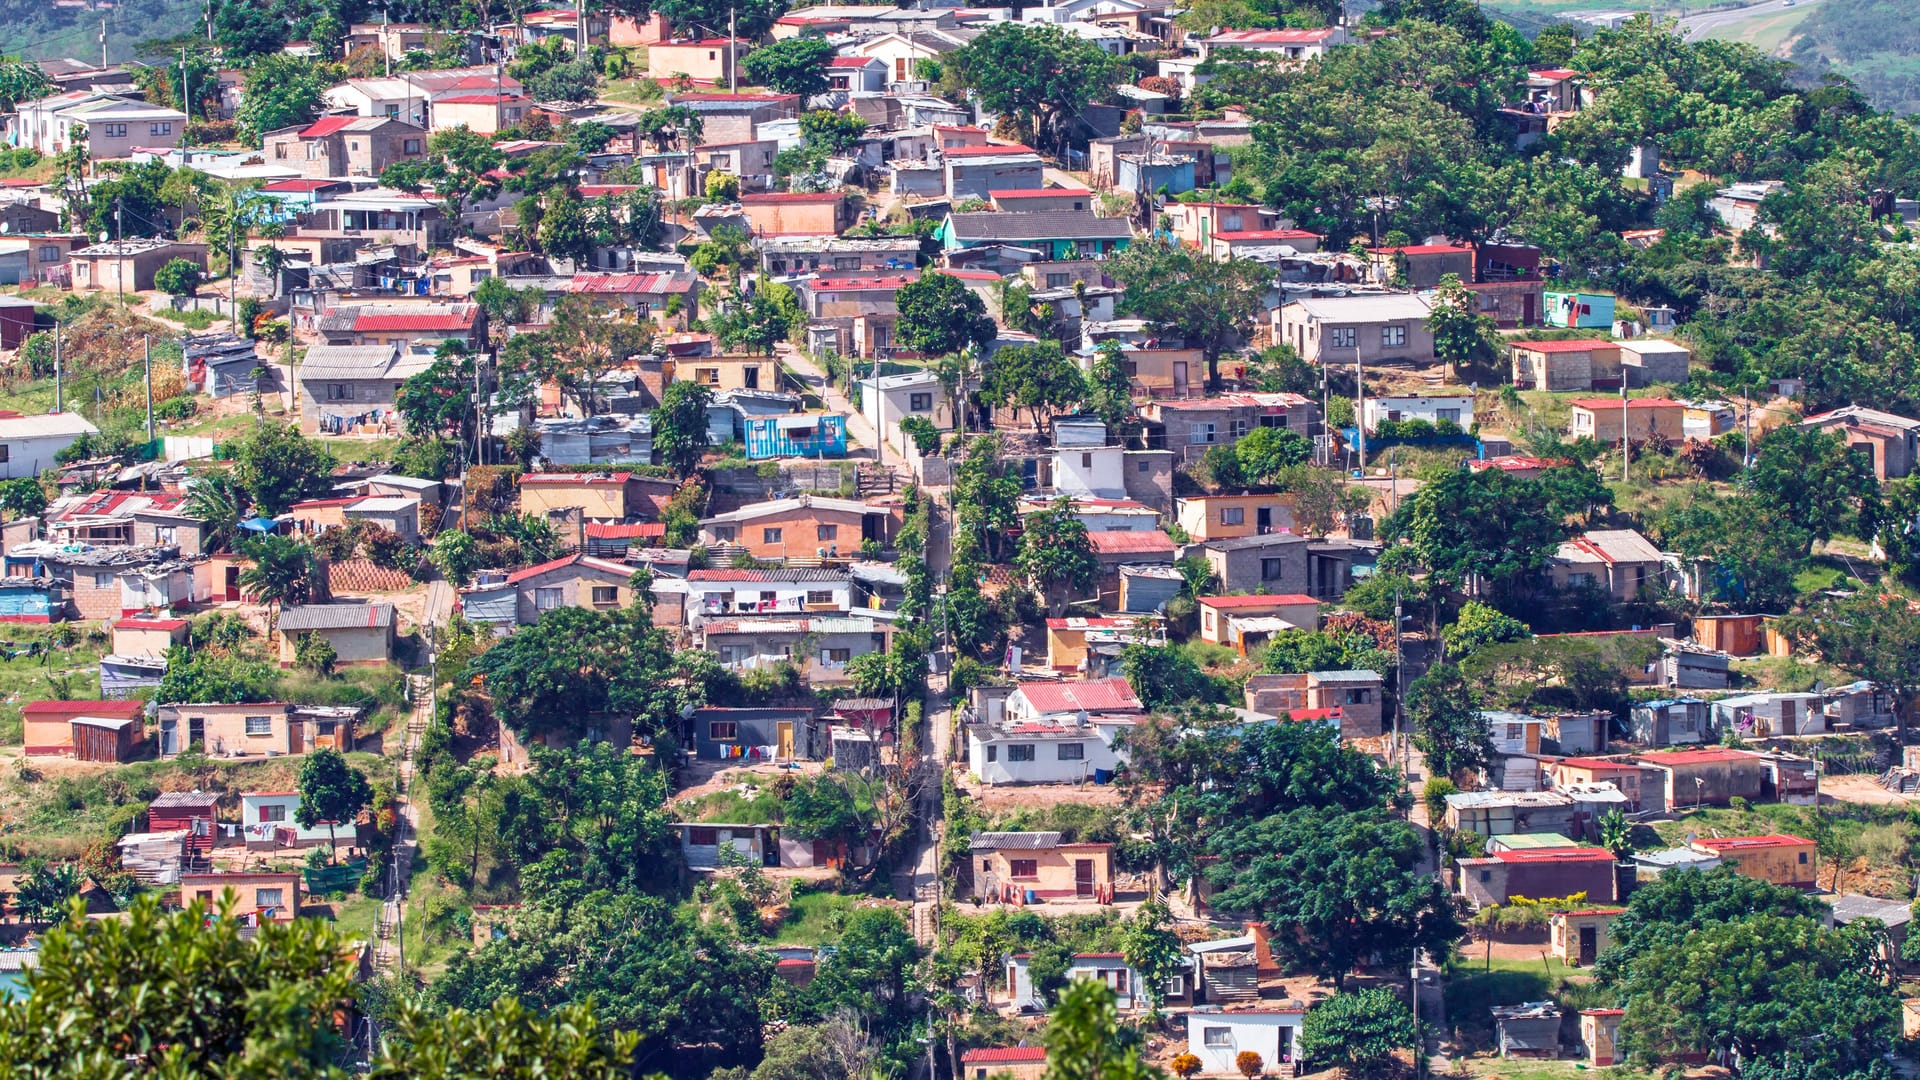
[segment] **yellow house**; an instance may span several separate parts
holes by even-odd
[[[1031,894],[1037,899],[1074,900],[1110,900],[1113,887],[1112,845],[1104,842],[1063,843],[1060,832],[1041,832],[984,832],[975,834],[969,844],[973,863],[973,888],[975,897],[988,901],[1013,902]]]
[[[771,356],[726,355],[690,358],[675,365],[674,381],[690,381],[703,384],[713,391],[752,389],[778,390],[778,371],[775,359]]]
[[[1176,500],[1176,519],[1194,543],[1292,531],[1294,526],[1293,495],[1289,493],[1198,496]]]
[[[557,512],[579,511],[586,519],[624,521],[628,515],[630,502],[628,489],[632,473],[534,473],[523,476],[519,481],[521,513],[545,518]]]
[[[695,82],[724,87],[739,76],[738,63],[752,48],[751,42],[737,38],[716,37],[702,40],[659,42],[648,47],[648,77],[655,80],[671,80],[683,75]]]

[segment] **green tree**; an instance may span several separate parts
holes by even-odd
[[[154,287],[176,297],[193,297],[202,281],[202,271],[196,263],[184,258],[173,258],[154,272]]]
[[[664,632],[651,626],[651,620],[634,610],[603,612],[576,607],[561,607],[544,612],[537,621],[484,651],[470,663],[471,672],[481,677],[499,721],[524,736],[538,732],[581,738],[599,729],[599,714],[617,714],[632,718],[636,735],[651,736],[677,730],[682,707],[702,704],[704,687],[691,666],[707,655],[691,651],[676,653]]]
[[[240,551],[252,562],[239,573],[239,585],[254,601],[269,606],[269,634],[271,634],[279,612],[285,606],[306,604],[313,598],[316,567],[312,547],[284,536],[268,535],[244,543]]]
[[[332,490],[333,458],[317,441],[303,437],[290,425],[262,421],[233,447],[235,479],[247,492],[259,513],[271,516],[284,513],[296,502],[325,495]]]
[[[1370,1077],[1391,1072],[1391,1061],[1400,1052],[1420,1053],[1418,1025],[1406,1004],[1394,990],[1383,987],[1360,991],[1336,993],[1309,1009],[1301,1034],[1302,1056],[1319,1066],[1337,1065],[1343,1077]]]
[[[1017,22],[999,22],[942,61],[977,98],[988,112],[1010,117],[1020,132],[1042,148],[1057,150],[1064,148],[1070,134],[1070,121],[1084,106],[1108,95],[1116,61],[1098,45],[1048,25]]]
[[[1201,669],[1186,653],[1167,645],[1129,644],[1122,651],[1122,671],[1139,700],[1151,711],[1195,701],[1204,701],[1212,697],[1212,683]]]
[[[267,133],[287,127],[311,123],[324,107],[324,91],[340,79],[340,69],[303,58],[277,53],[256,58],[248,67],[244,93],[235,112],[235,122],[240,135],[251,145],[258,147]]]
[[[1476,296],[1464,287],[1456,273],[1442,276],[1431,299],[1427,325],[1434,338],[1434,352],[1450,373],[1467,364],[1490,361],[1499,357],[1497,326],[1492,318],[1480,313]]]
[[[428,553],[428,558],[447,580],[457,586],[463,586],[471,580],[474,572],[479,569],[483,558],[478,543],[470,533],[457,529],[448,529],[435,537]]]
[[[1139,973],[1142,989],[1148,998],[1153,1012],[1157,1014],[1163,1005],[1169,983],[1185,971],[1186,950],[1183,944],[1170,928],[1170,914],[1163,901],[1154,898],[1139,908],[1125,926],[1122,939],[1122,951],[1129,966]]]
[[[330,848],[337,848],[336,828],[338,823],[352,820],[372,803],[373,792],[366,775],[348,764],[345,758],[336,748],[321,747],[308,754],[301,768],[299,778],[299,802],[295,815],[296,822],[305,829],[324,823],[328,827]]]
[[[1023,408],[1029,411],[1036,427],[1044,428],[1054,413],[1071,407],[1086,397],[1086,385],[1079,369],[1065,354],[1056,341],[1042,341],[1034,344],[1006,346],[996,351],[988,368],[983,390],[989,400],[1010,406],[1015,412]]]
[[[494,146],[491,138],[474,132],[463,125],[439,131],[430,136],[427,144],[428,156],[424,161],[402,161],[388,167],[381,175],[381,184],[416,194],[430,189],[441,205],[449,221],[457,221],[468,202],[498,193],[500,181],[494,174],[504,163],[504,157]]]
[[[1687,870],[1663,873],[1654,881],[1638,888],[1610,930],[1611,946],[1600,955],[1593,970],[1600,983],[1615,986],[1653,949],[1677,944],[1691,932],[1708,926],[1770,915],[1783,917],[1820,916],[1824,905],[1807,894],[1739,873],[1735,867],[1724,865],[1709,871]]]
[[[925,273],[919,279],[900,288],[895,295],[899,315],[895,337],[903,347],[929,355],[959,353],[971,346],[983,347],[994,339],[996,328],[980,297],[957,278],[945,273]]]
[[[1264,485],[1278,482],[1290,476],[1289,470],[1306,464],[1312,453],[1312,443],[1304,436],[1292,431],[1267,427],[1254,428],[1231,447],[1242,477],[1250,482]]]
[[[1493,468],[1480,472],[1456,471],[1424,485],[1403,503],[1390,524],[1389,533],[1410,540],[1415,555],[1444,582],[1477,595],[1490,589],[1498,602],[1503,599],[1510,603],[1545,567],[1567,529],[1542,502],[1538,485]]]
[[[1049,1017],[1046,1030],[1047,1080],[1164,1080],[1166,1073],[1142,1058],[1139,1042],[1123,1037],[1118,1023],[1114,992],[1098,979],[1073,980],[1061,994]]]
[[[702,384],[681,380],[669,384],[652,416],[654,445],[662,460],[683,479],[692,475],[708,449],[708,408],[712,393]]]
[[[1450,655],[1462,656],[1487,645],[1522,640],[1531,635],[1531,630],[1526,624],[1505,614],[1494,608],[1476,601],[1469,601],[1463,605],[1455,622],[1442,630],[1442,638]]]
[[[834,46],[823,38],[795,37],[777,41],[753,49],[741,62],[745,75],[755,83],[780,93],[800,95],[804,99],[823,93],[829,88],[825,74],[827,64],[835,54]]]
[[[35,859],[27,862],[23,868],[27,871],[15,884],[14,904],[25,918],[35,921],[48,921],[57,919],[79,893],[83,883],[78,867],[73,863]]]
[[[1491,729],[1459,668],[1451,664],[1437,664],[1409,686],[1405,708],[1413,728],[1415,745],[1426,755],[1429,770],[1435,775],[1450,776],[1487,767],[1493,756]]]
[[[630,1076],[639,1038],[635,1033],[612,1031],[602,1024],[590,1004],[583,1002],[559,1006],[547,1016],[523,1006],[515,997],[498,998],[475,1009],[431,1010],[416,1002],[404,999],[388,1025],[385,1039],[369,1073],[373,1080],[467,1080],[482,1076],[538,1076],[552,1080],[624,1080]]]
[[[1117,433],[1134,418],[1134,404],[1132,396],[1132,379],[1127,373],[1124,355],[1118,342],[1109,340],[1096,346],[1096,356],[1086,381],[1086,400],[1088,408],[1106,423],[1110,433]]]
[[[594,240],[586,208],[580,199],[570,192],[559,192],[549,197],[539,223],[539,240],[542,251],[550,256],[578,261],[586,259],[591,254]]]
[[[1283,470],[1273,481],[1278,490],[1293,494],[1293,512],[1297,528],[1307,536],[1324,536],[1345,525],[1351,515],[1364,511],[1371,505],[1372,495],[1363,487],[1347,484],[1339,472],[1331,469],[1302,465]]]
[[[1865,537],[1874,535],[1880,508],[1879,486],[1869,462],[1851,450],[1842,436],[1819,428],[1790,424],[1774,430],[1758,441],[1755,459],[1747,481],[1752,491],[1775,506],[1812,540],[1827,540],[1842,533]]]
[[[14,519],[36,516],[43,512],[48,504],[46,492],[40,481],[32,477],[20,477],[0,483],[0,511],[4,511]]]
[[[0,110],[12,112],[23,102],[46,96],[55,91],[55,85],[37,64],[26,62],[14,57],[0,58]]]
[[[420,438],[446,437],[461,445],[470,441],[475,412],[469,399],[475,387],[475,360],[459,342],[450,340],[438,346],[432,364],[408,378],[401,385],[395,397],[395,406],[409,435]],[[489,279],[482,284],[493,284],[498,279]]]
[[[1916,618],[1903,596],[1881,594],[1876,590],[1862,590],[1848,597],[1826,600],[1811,616],[1796,616],[1787,621],[1787,631],[1799,641],[1812,643],[1825,659],[1878,684],[1895,698],[1895,713],[1904,719],[1920,689],[1920,618]]]
[[[1134,244],[1108,261],[1108,271],[1125,290],[1121,303],[1124,310],[1152,323],[1161,332],[1179,336],[1189,348],[1200,348],[1207,362],[1209,387],[1219,386],[1219,359],[1224,352],[1249,334],[1273,280],[1273,271],[1263,264],[1245,259],[1219,260],[1176,243],[1155,240]]]
[[[1081,593],[1092,587],[1098,572],[1098,564],[1085,527],[1075,515],[1070,501],[1063,498],[1052,507],[1027,515],[1014,566],[1026,578],[1035,592],[1045,597],[1056,616],[1064,609],[1072,594]]]
[[[866,120],[856,113],[817,109],[803,113],[800,119],[801,133],[807,143],[828,154],[840,154],[852,148],[864,134],[868,126]]]

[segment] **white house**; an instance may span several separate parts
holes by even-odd
[[[1075,717],[1082,713],[1104,715],[1139,715],[1145,710],[1125,678],[1113,677],[1097,680],[1035,681],[1024,682],[1008,696],[1005,716],[1014,721],[1053,720]]]
[[[1188,1052],[1200,1058],[1202,1075],[1238,1076],[1235,1060],[1239,1053],[1251,1051],[1259,1055],[1268,1074],[1286,1075],[1292,1071],[1280,1067],[1302,1060],[1301,1037],[1306,1006],[1290,1002],[1272,1007],[1248,1010],[1220,1011],[1217,1006],[1202,1006],[1188,1013]]]
[[[969,771],[984,784],[1077,783],[1097,779],[1096,774],[1112,774],[1127,756],[1116,744],[1119,735],[1133,726],[1138,716],[1089,716],[1084,722],[1073,716],[1060,720],[1032,720],[974,724],[968,727]]]
[[[299,826],[296,817],[301,795],[293,791],[243,792],[241,796],[241,830],[244,841],[251,848],[302,847],[330,843],[329,827],[322,822],[310,827]],[[357,835],[354,824],[346,823],[335,826],[332,835],[342,843],[352,843]]]
[[[183,112],[134,98],[91,91],[72,91],[20,104],[12,135],[14,145],[32,147],[48,157],[66,151],[73,144],[76,130],[87,145],[89,157],[94,160],[129,158],[135,148],[170,148],[177,145],[187,119]]]
[[[887,443],[895,449],[902,449],[904,442],[899,430],[900,421],[910,416],[922,417],[931,422],[936,430],[944,433],[955,430],[956,423],[950,400],[937,375],[933,371],[922,370],[903,374],[865,378],[858,381],[862,414]]]
[[[70,446],[83,436],[98,435],[98,428],[77,413],[50,413],[34,416],[0,416],[0,480],[36,476],[55,465],[55,455]]]
[[[1152,531],[1158,529],[1160,514],[1150,506],[1132,499],[1089,496],[1070,497],[1070,508],[1074,517],[1090,532]],[[1018,505],[1018,513],[1022,516],[1055,508],[1056,500],[1026,497]]]
[[[1224,30],[1200,41],[1200,58],[1205,61],[1221,50],[1242,50],[1263,56],[1303,61],[1320,57],[1330,48],[1348,43],[1349,39],[1345,27],[1305,29],[1292,28],[1284,29]]]
[[[1142,989],[1140,976],[1120,953],[1079,953],[1069,958],[1068,980],[1094,979],[1105,983],[1116,995],[1116,1007],[1123,1012],[1150,1007],[1150,1001]],[[1006,969],[1006,991],[1013,1005],[1023,1011],[1046,1012],[1051,1004],[1043,1001],[1033,984],[1029,971],[1030,955],[1014,954],[1008,958]]]
[[[813,612],[847,612],[852,608],[852,578],[842,571],[803,569],[773,570],[692,570],[684,581],[657,579],[655,592],[684,592],[688,620],[703,616]],[[661,584],[673,585],[673,589],[660,589]]]
[[[1463,431],[1470,430],[1474,423],[1474,399],[1472,395],[1446,395],[1442,396],[1415,396],[1369,397],[1365,400],[1362,412],[1362,420],[1368,432],[1374,433],[1382,421],[1398,422],[1421,420],[1434,424],[1444,420],[1458,425]]]
[[[1063,495],[1114,500],[1126,500],[1125,480],[1126,448],[1122,446],[1101,446],[1058,447],[1053,453],[1053,477],[1055,490]]]

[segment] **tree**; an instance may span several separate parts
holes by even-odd
[[[780,93],[800,95],[803,100],[824,92],[829,88],[824,69],[835,54],[834,46],[823,38],[811,37],[795,37],[777,41],[754,49],[741,62],[746,76],[755,83]]]
[[[1127,373],[1124,355],[1119,342],[1110,340],[1097,345],[1095,359],[1086,380],[1086,402],[1089,410],[1100,417],[1107,425],[1110,433],[1116,433],[1134,418],[1134,403],[1132,397],[1132,377]]]
[[[475,411],[468,397],[474,392],[475,360],[458,341],[448,340],[437,348],[432,364],[403,381],[395,398],[395,408],[401,415],[405,431],[411,436],[422,438],[444,437],[463,445],[470,440]],[[490,278],[483,285],[498,282]]]
[[[355,973],[346,944],[325,919],[265,920],[243,938],[239,918],[208,919],[208,906],[196,899],[183,911],[163,912],[155,896],[137,897],[122,919],[92,920],[77,903],[42,940],[36,963],[24,974],[25,992],[0,1013],[0,1070],[15,1076],[86,1076],[107,1080],[224,1075],[321,1079],[345,1048],[333,1017],[352,997]]]
[[[1307,808],[1278,813],[1256,821],[1228,819],[1212,822],[1205,849],[1220,860],[1204,871],[1217,888],[1213,906],[1289,927],[1291,932],[1273,937],[1274,950],[1294,966],[1331,979],[1338,991],[1354,968],[1363,962],[1403,968],[1418,950],[1444,956],[1463,932],[1451,901],[1437,881],[1422,870],[1426,843],[1412,827],[1384,812]]]
[[[1179,336],[1189,348],[1200,348],[1208,364],[1208,387],[1219,387],[1219,357],[1250,332],[1273,279],[1273,271],[1264,264],[1244,259],[1221,260],[1173,242],[1157,239],[1132,245],[1108,261],[1108,271],[1125,290],[1121,303],[1125,311],[1151,322],[1160,332]]]
[[[304,437],[290,425],[262,421],[234,447],[234,478],[247,492],[259,513],[270,516],[285,513],[295,502],[324,495],[332,490],[333,458],[318,442]]]
[[[1419,1054],[1418,1025],[1404,1001],[1393,990],[1382,987],[1362,991],[1337,993],[1315,1005],[1308,1013],[1301,1034],[1303,1057],[1319,1066],[1337,1065],[1344,1077],[1385,1075],[1394,1056],[1404,1050]]]
[[[470,1011],[465,1009],[431,1010],[414,1001],[405,999],[387,1025],[386,1037],[369,1073],[373,1080],[467,1080],[480,1076],[539,1076],[553,1080],[623,1080],[629,1076],[639,1039],[635,1033],[608,1030],[586,1002],[564,1005],[545,1016],[522,1005],[517,998],[504,997]]]
[[[1405,708],[1414,731],[1414,744],[1426,755],[1429,769],[1434,775],[1451,776],[1486,767],[1493,758],[1492,732],[1459,668],[1451,664],[1437,664],[1409,687]]]
[[[0,483],[0,511],[4,511],[14,519],[36,516],[45,510],[48,503],[45,489],[37,478],[30,477],[20,477]]]
[[[324,104],[324,91],[338,81],[338,68],[302,58],[276,52],[255,59],[248,69],[244,93],[235,112],[235,124],[241,136],[253,146],[260,146],[265,134],[282,128],[310,123],[318,116]]]
[[[692,475],[708,449],[708,407],[712,394],[705,385],[689,381],[675,381],[666,387],[661,403],[652,413],[654,446],[665,463],[683,480]]]
[[[1012,117],[1017,130],[1043,148],[1058,150],[1066,146],[1072,118],[1086,105],[1107,94],[1113,82],[1114,59],[1093,41],[1070,35],[1053,26],[1018,22],[998,23],[943,60],[947,68],[976,95],[987,112]]]
[[[1075,515],[1070,500],[1063,498],[1052,507],[1027,515],[1014,565],[1036,592],[1045,597],[1056,617],[1070,600],[1064,593],[1082,592],[1092,586],[1098,573],[1098,563],[1085,527]]]
[[[739,177],[723,171],[714,171],[707,175],[704,186],[707,201],[713,203],[730,203],[738,200],[741,187]]]
[[[1407,538],[1419,559],[1446,583],[1476,593],[1488,587],[1508,601],[1545,568],[1566,530],[1539,498],[1539,486],[1495,468],[1477,472],[1459,470],[1427,483],[1403,502],[1387,531]]]
[[[475,199],[489,197],[499,191],[500,181],[495,174],[505,160],[490,138],[476,133],[464,125],[435,132],[427,141],[428,157],[423,161],[402,161],[388,167],[380,176],[382,184],[417,194],[430,188],[439,201],[449,221],[458,222],[466,204]]]
[[[651,736],[678,729],[682,708],[704,703],[704,685],[697,665],[710,655],[693,651],[676,653],[667,637],[640,612],[632,609],[604,612],[575,607],[561,607],[544,612],[537,621],[487,649],[471,662],[470,671],[481,678],[499,722],[524,735],[548,733],[577,739],[598,730],[597,714],[615,713],[632,718],[636,735]]]
[[[366,775],[348,764],[344,756],[333,747],[321,747],[309,753],[301,768],[299,779],[300,800],[295,815],[296,822],[305,829],[323,823],[328,826],[330,847],[337,848],[336,827],[339,822],[351,820],[371,803],[373,794]]]
[[[803,112],[800,118],[801,134],[808,144],[827,154],[840,154],[852,148],[863,136],[868,126],[866,120],[857,113],[820,109]]]
[[[195,295],[202,279],[201,269],[195,262],[182,258],[173,258],[154,272],[154,287],[175,297],[191,297]]]
[[[1234,1060],[1234,1068],[1247,1080],[1255,1080],[1264,1072],[1266,1064],[1259,1052],[1244,1049],[1236,1054]]]
[[[1497,325],[1491,317],[1481,314],[1475,295],[1465,288],[1456,274],[1444,274],[1431,298],[1427,324],[1434,340],[1434,352],[1450,373],[1469,363],[1492,360],[1499,355]]]
[[[46,96],[54,91],[55,85],[37,64],[25,62],[17,58],[8,57],[0,60],[0,110],[12,112],[23,102]]]
[[[1657,947],[1673,945],[1695,930],[1723,922],[1735,922],[1769,915],[1789,918],[1822,915],[1824,906],[1806,893],[1740,874],[1734,866],[1724,865],[1710,871],[1686,870],[1665,873],[1634,891],[1626,909],[1609,930],[1613,943],[1600,955],[1593,970],[1600,983],[1617,986],[1645,955]]]
[[[1139,699],[1147,709],[1156,710],[1193,701],[1204,701],[1212,697],[1212,682],[1188,655],[1168,645],[1128,644],[1122,651],[1122,671]]]
[[[1462,656],[1487,645],[1522,640],[1531,635],[1531,630],[1525,623],[1506,615],[1495,608],[1475,601],[1468,601],[1460,610],[1455,622],[1442,630],[1442,638],[1450,655]]]
[[[1056,341],[1042,341],[1034,344],[1006,346],[996,351],[987,372],[983,390],[990,400],[1008,405],[1017,411],[1023,407],[1029,411],[1037,428],[1043,428],[1054,412],[1071,407],[1086,396],[1086,385],[1078,368],[1065,354]]]
[[[268,535],[244,543],[240,552],[252,561],[239,574],[239,584],[255,601],[269,606],[269,634],[271,634],[280,609],[288,605],[300,606],[313,598],[316,568],[312,547],[284,536]]]
[[[539,221],[538,235],[541,250],[549,256],[579,261],[591,256],[594,239],[585,206],[579,198],[570,192],[560,191],[549,197]]]
[[[1184,1052],[1177,1055],[1170,1061],[1169,1066],[1173,1073],[1182,1080],[1191,1080],[1203,1070],[1204,1064],[1199,1057],[1189,1052]]]
[[[1139,973],[1142,988],[1147,995],[1153,1012],[1157,1014],[1164,1002],[1168,983],[1185,970],[1185,950],[1182,943],[1169,927],[1170,915],[1164,902],[1156,898],[1143,905],[1128,922],[1123,933],[1122,950],[1129,966]]]
[[[1293,511],[1297,527],[1307,536],[1325,536],[1345,524],[1350,515],[1363,511],[1371,505],[1372,497],[1363,487],[1348,485],[1336,470],[1303,465],[1284,470],[1274,481],[1276,487],[1293,495]]]
[[[1875,683],[1895,697],[1895,714],[1904,719],[1920,687],[1920,622],[1904,597],[1863,590],[1847,598],[1826,600],[1810,620],[1802,615],[1788,620],[1787,632],[1798,640],[1812,643],[1826,661],[1842,666]]]
[[[957,278],[945,273],[925,273],[919,279],[900,288],[895,295],[899,316],[895,338],[906,348],[929,355],[959,353],[971,346],[983,347],[994,339],[996,328],[980,297]]]
[[[1291,476],[1289,470],[1306,464],[1312,453],[1312,443],[1304,436],[1292,431],[1260,426],[1249,432],[1232,446],[1241,474],[1247,481],[1258,484],[1272,484]]]
[[[675,27],[711,27],[721,31],[729,30],[745,41],[754,41],[763,37],[788,6],[783,0],[745,0],[729,3],[718,0],[654,0],[650,9],[665,15]],[[630,10],[637,0],[623,0],[623,6]]]
[[[1163,1080],[1163,1072],[1141,1058],[1141,1048],[1136,1041],[1123,1038],[1119,1030],[1114,993],[1100,979],[1071,980],[1052,1010],[1046,1030],[1047,1065],[1046,1076],[1051,1080]]]
[[[1789,423],[1768,433],[1758,441],[1756,456],[1747,481],[1752,491],[1778,508],[1811,539],[1825,541],[1842,532],[1867,538],[1874,534],[1880,507],[1879,486],[1869,460],[1854,452],[1841,435],[1818,428]]]
[[[14,903],[24,918],[33,921],[50,921],[56,919],[79,893],[83,883],[78,869],[72,862],[55,862],[39,859],[29,861],[25,867],[27,873],[19,879],[15,887]]]

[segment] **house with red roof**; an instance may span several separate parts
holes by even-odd
[[[671,325],[684,328],[688,320],[697,318],[700,287],[699,276],[689,271],[669,272],[599,273],[577,273],[567,282],[566,291],[591,298],[610,307],[629,310],[663,327]],[[680,298],[675,315],[670,317],[668,311],[675,297]]]
[[[1034,1046],[983,1048],[968,1050],[962,1054],[961,1063],[964,1080],[986,1080],[990,1077],[1006,1076],[1014,1080],[1041,1080],[1046,1070],[1046,1051],[1044,1046]]]
[[[994,191],[1038,190],[1044,186],[1044,168],[1038,153],[1028,146],[1017,144],[987,144],[942,148],[937,153],[943,169],[946,195],[950,200],[985,199]]]
[[[418,126],[396,118],[338,115],[322,117],[312,123],[285,127],[265,134],[261,153],[269,164],[298,171],[303,178],[377,177],[391,164],[423,157],[426,132]]]
[[[1676,445],[1685,439],[1686,404],[1666,398],[1635,398],[1624,401],[1617,397],[1574,398],[1570,403],[1569,434],[1575,438],[1592,438],[1604,444],[1618,444],[1624,435],[1637,442],[1657,439]]]
[[[1047,663],[1050,668],[1068,674],[1080,671],[1087,663],[1090,649],[1103,645],[1117,649],[1133,643],[1150,643],[1164,638],[1159,617],[1145,614],[1092,617],[1075,616],[1047,619]],[[1151,534],[1107,534],[1129,536]]]
[[[140,701],[102,701],[52,700],[32,702],[22,706],[24,752],[31,756],[72,756],[76,751],[76,726],[86,727],[91,720],[95,728],[105,724],[116,730],[130,725],[137,743],[146,705]]]
[[[698,85],[727,87],[746,81],[739,62],[754,48],[752,41],[742,38],[712,37],[693,40],[662,41],[649,47],[647,77],[665,84],[685,78]]]
[[[741,195],[740,205],[755,237],[798,236],[836,236],[853,224],[845,197],[835,192],[766,192]]]
[[[1731,864],[1738,873],[1783,886],[1810,890],[1816,887],[1816,854],[1814,841],[1788,834],[1768,834],[1732,837],[1697,837],[1688,845],[1694,850],[1720,857],[1723,863]]]
[[[316,318],[315,325],[325,344],[348,346],[391,346],[403,349],[416,342],[436,343],[453,339],[471,347],[481,345],[485,331],[485,315],[477,304],[396,302],[347,306],[329,309]]]
[[[1208,251],[1214,237],[1223,234],[1238,234],[1280,229],[1286,224],[1277,211],[1255,204],[1208,201],[1202,202],[1171,202],[1163,209],[1172,237],[1186,246]]]
[[[877,57],[857,56],[837,56],[830,59],[826,75],[830,89],[847,93],[858,92],[876,93],[884,89],[887,79],[887,65]]]
[[[1344,26],[1311,29],[1223,30],[1200,41],[1200,59],[1204,61],[1220,50],[1235,50],[1253,53],[1263,58],[1272,57],[1301,62],[1323,56],[1328,49],[1348,43],[1350,39]]]
[[[1766,755],[1713,745],[1691,749],[1635,755],[1631,760],[1655,774],[1654,782],[1663,788],[1667,808],[1676,810],[1689,806],[1728,805],[1735,796],[1758,802],[1765,794],[1770,772]]]
[[[142,615],[122,617],[112,624],[112,653],[121,656],[145,656],[164,657],[172,646],[186,644],[189,624],[187,619]]]
[[[546,611],[562,607],[577,607],[600,611],[620,610],[632,605],[634,597],[630,582],[635,569],[627,564],[589,555],[576,553],[507,574],[499,584],[514,594],[515,622],[520,625],[532,624]]]
[[[1254,641],[1248,641],[1248,635],[1255,635],[1261,640],[1285,629],[1316,630],[1319,618],[1319,601],[1307,594],[1247,594],[1243,595],[1202,597],[1199,601],[1202,639],[1211,643],[1239,647],[1243,653]]]
[[[1616,860],[1608,850],[1598,847],[1565,847],[1498,851],[1483,857],[1458,860],[1457,891],[1476,906],[1508,904],[1510,897],[1523,896],[1536,899],[1567,897],[1584,892],[1589,902],[1610,903],[1617,899]]]
[[[1513,383],[1517,388],[1553,391],[1587,391],[1619,388],[1624,378],[1621,348],[1617,342],[1587,337],[1583,339],[1540,341],[1514,341],[1509,347]]]
[[[1094,205],[1093,193],[1088,189],[1073,187],[1034,187],[1036,188],[996,189],[988,192],[988,198],[994,209],[1009,212],[1029,212],[1053,210],[1082,211]]]

